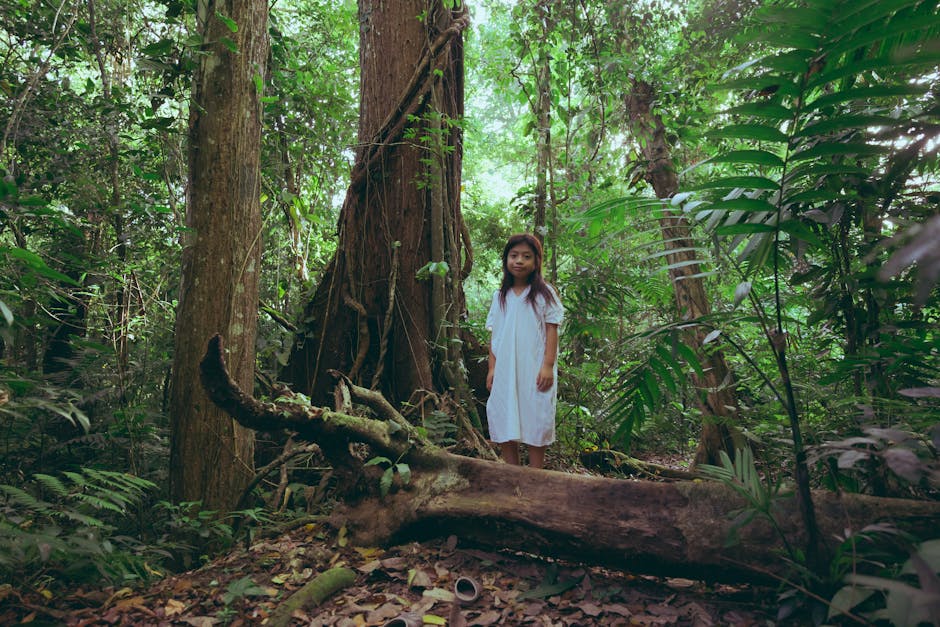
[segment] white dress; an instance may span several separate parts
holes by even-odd
[[[487,416],[491,441],[498,443],[515,441],[534,446],[546,446],[554,442],[557,381],[557,358],[553,384],[549,390],[541,392],[537,389],[536,380],[543,361],[546,340],[545,323],[562,324],[564,311],[556,294],[555,303],[547,303],[543,297],[538,297],[535,310],[526,299],[530,288],[526,287],[522,294],[516,295],[511,288],[506,295],[505,309],[500,306],[498,289],[494,294],[486,325],[491,332],[491,349],[495,357],[495,369],[492,387],[487,404]]]

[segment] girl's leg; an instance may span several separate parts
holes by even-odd
[[[518,442],[510,441],[512,442],[504,442],[499,444],[502,459],[506,462],[513,465],[520,465],[519,446]]]
[[[533,468],[544,468],[544,459],[547,446],[536,447],[531,445],[527,447],[528,450],[529,466]]]

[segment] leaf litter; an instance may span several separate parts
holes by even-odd
[[[196,627],[271,625],[274,612],[290,595],[330,569],[343,567],[356,573],[353,583],[334,592],[319,605],[306,604],[294,611],[286,625],[357,627],[396,625],[443,625],[453,627],[516,625],[559,627],[595,625],[620,625],[708,627],[718,625],[752,626],[773,624],[771,611],[764,604],[774,591],[745,585],[711,585],[691,580],[641,576],[588,565],[558,562],[516,552],[494,551],[464,545],[454,536],[386,548],[349,546],[344,535],[323,525],[310,524],[275,538],[261,539],[246,549],[234,550],[199,569],[161,579],[145,590],[83,589],[50,599],[18,592],[0,598],[0,624],[116,625],[155,626],[188,625]],[[471,602],[461,603],[454,594],[454,584],[459,577],[469,578],[479,586],[479,596]]]

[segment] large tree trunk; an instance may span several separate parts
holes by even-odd
[[[458,123],[463,113],[463,65],[462,32],[468,22],[464,5],[449,11],[439,1],[411,0],[384,2],[360,1],[360,60],[361,72],[359,144],[350,184],[339,218],[337,251],[305,312],[305,320],[282,378],[319,403],[326,403],[334,382],[326,373],[335,368],[365,386],[382,390],[393,401],[405,400],[414,390],[467,389],[459,366],[462,358],[457,337],[459,317],[464,310],[462,280],[470,268],[469,240],[459,209],[461,145]]]
[[[347,481],[346,505],[336,513],[354,536],[354,541],[364,545],[451,534],[472,542],[647,573],[722,580],[763,579],[783,573],[788,566],[780,557],[783,539],[766,521],[759,519],[737,530],[740,542],[730,547],[724,546],[734,526],[732,512],[746,505],[734,491],[719,483],[686,481],[675,483],[628,481],[554,472],[453,455],[429,443],[379,395],[363,388],[349,386],[354,399],[371,407],[380,420],[289,402],[259,402],[241,391],[226,373],[220,339],[214,338],[202,363],[202,379],[211,398],[247,427],[259,429],[288,428],[300,438],[346,449],[332,458],[354,460],[348,453],[349,441],[366,442],[374,453],[409,465],[411,477],[405,485],[399,480],[385,497],[377,495],[380,469],[354,462],[348,469],[360,473],[361,482]],[[940,503],[821,493],[816,494],[823,536],[831,546],[848,532],[855,532],[874,522],[887,521],[924,538],[935,534],[940,522]],[[781,498],[773,514],[791,546],[798,546],[804,533],[794,498]]]
[[[205,508],[227,511],[233,508],[253,473],[254,433],[240,426],[208,400],[198,382],[197,368],[202,345],[216,332],[229,338],[228,358],[237,381],[248,390],[253,379],[258,302],[258,278],[261,257],[260,178],[261,95],[254,80],[265,80],[268,51],[267,0],[211,0],[199,4],[200,31],[207,46],[194,80],[190,119],[187,227],[176,329],[170,406],[171,424],[170,480],[172,497],[178,501],[202,501]]]
[[[647,163],[647,176],[659,198],[664,200],[659,219],[664,246],[669,253],[666,258],[679,314],[686,320],[702,319],[710,314],[710,305],[701,276],[701,266],[696,262],[696,246],[691,236],[688,222],[683,215],[668,209],[668,200],[678,192],[678,179],[671,157],[662,118],[651,110],[656,93],[651,85],[635,79],[630,92],[625,99],[632,132],[640,141],[643,156]],[[702,346],[708,330],[700,325],[689,328],[687,336],[691,344],[700,355],[704,374],[694,378],[697,387],[703,391],[700,404],[704,418],[701,435],[694,460],[695,464],[720,464],[720,453],[723,449],[733,456],[735,448],[729,424],[733,419],[738,407],[731,374],[720,349],[707,350]]]

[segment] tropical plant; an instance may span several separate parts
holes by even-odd
[[[126,524],[137,516],[142,499],[157,486],[149,481],[124,473],[86,468],[78,472],[65,472],[61,477],[36,473],[25,487],[0,484],[0,576],[4,581],[19,584],[51,579],[61,583],[94,581],[102,579],[118,584],[144,580],[163,574],[158,570],[163,556],[127,533]]]

